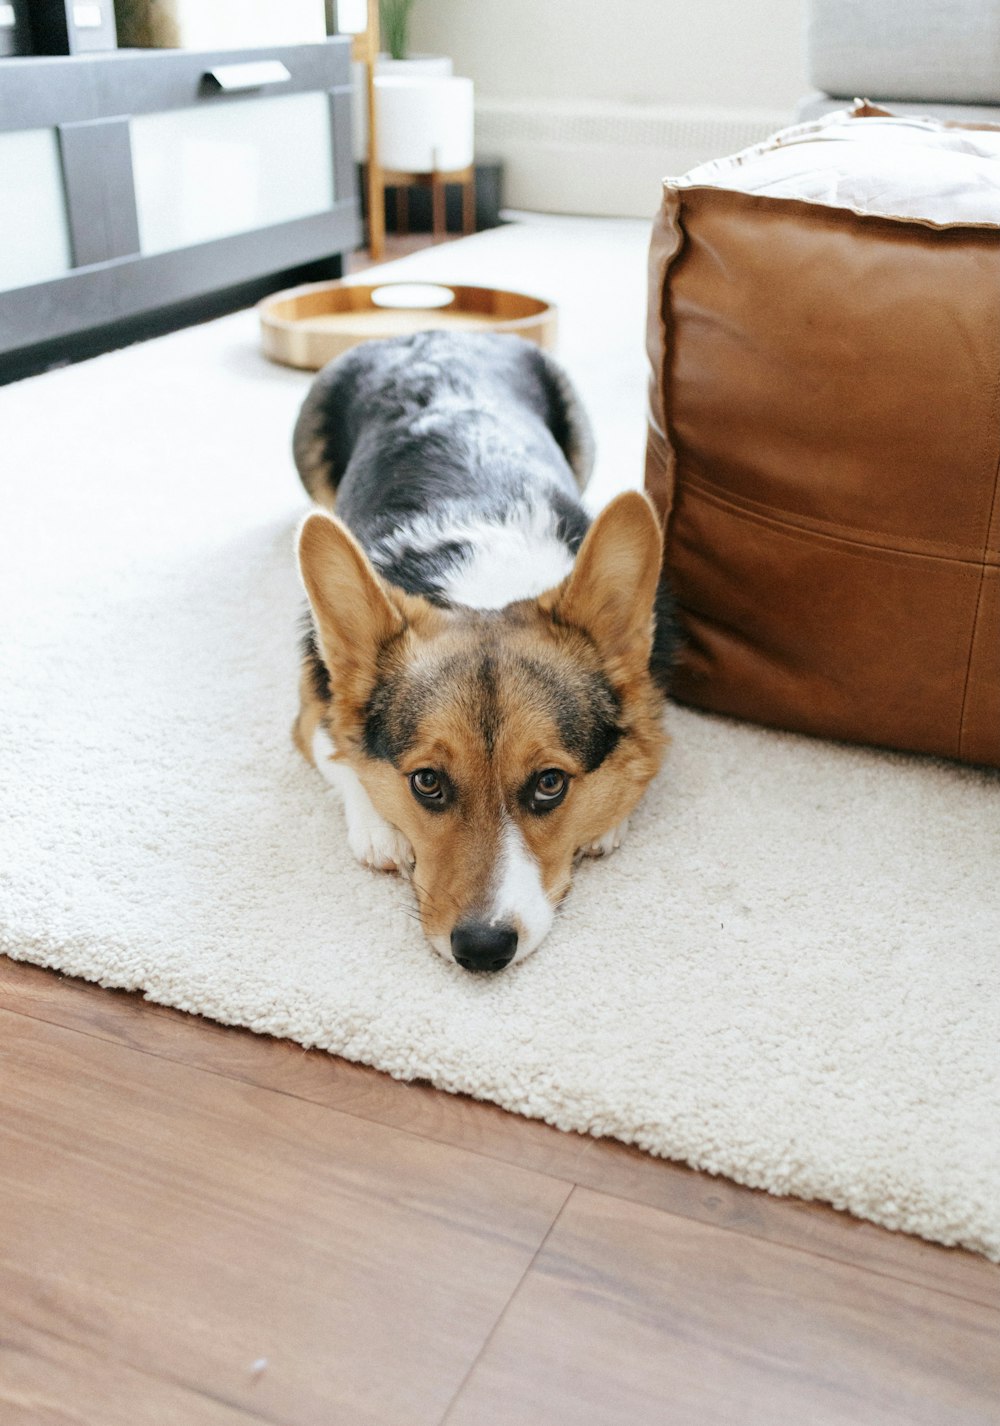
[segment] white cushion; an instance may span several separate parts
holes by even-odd
[[[710,186],[782,198],[795,198],[863,213],[925,220],[937,223],[1000,223],[1000,128],[958,129],[933,119],[885,115],[862,108],[853,113],[844,109],[821,120],[792,127],[734,156],[700,165],[678,181],[678,187]]]

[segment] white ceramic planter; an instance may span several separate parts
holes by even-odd
[[[397,74],[385,74],[376,77],[379,132],[379,159],[384,169],[412,173],[458,170],[472,165],[474,151],[474,92],[472,79],[453,77],[404,77]]]
[[[396,60],[387,54],[381,54],[376,65],[376,77],[386,76],[423,77],[447,77],[452,75],[453,65],[451,58],[447,56],[418,54],[403,60]],[[366,162],[368,153],[368,131],[366,86],[364,65],[356,62],[352,67],[353,75],[352,118],[354,158],[356,162]]]

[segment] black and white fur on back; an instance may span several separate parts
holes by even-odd
[[[554,587],[567,573],[590,522],[578,499],[593,466],[593,439],[585,412],[563,369],[537,346],[511,336],[432,332],[364,344],[328,365],[313,385],[295,429],[294,454],[302,480],[315,501],[331,508],[352,531],[378,571],[395,586],[438,602],[494,609]]]

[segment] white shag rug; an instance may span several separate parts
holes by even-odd
[[[302,601],[292,560],[292,533],[305,507],[289,455],[290,428],[310,377],[270,364],[258,354],[255,314],[245,313],[0,390],[3,479],[0,568],[0,946],[7,954],[146,995],[157,1001],[326,1049],[572,1129],[610,1136],[777,1193],[822,1199],[877,1222],[1000,1257],[1000,778],[985,771],[821,743],[671,709],[672,753],[617,855],[582,867],[552,935],[524,965],[496,978],[473,978],[432,954],[410,916],[409,888],[352,862],[335,797],[294,752],[288,734],[296,703],[296,623]],[[602,453],[594,500],[639,480],[644,434],[645,224],[548,218],[502,229],[394,264],[397,274],[521,287],[561,303],[562,353],[594,415]]]

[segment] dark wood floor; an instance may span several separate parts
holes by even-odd
[[[1000,1269],[971,1255],[892,1234],[820,1206],[772,1198],[606,1142],[561,1133],[485,1105],[405,1084],[318,1052],[224,1027],[0,957],[0,1421],[5,1426],[228,1426],[259,1421],[327,1426],[620,1425],[624,1423],[957,1426],[1000,1422]]]
[[[385,251],[381,262],[390,262],[427,248],[445,243],[461,241],[463,235],[450,233],[442,239],[436,239],[429,233],[414,233],[401,236],[394,233],[387,233],[385,239]],[[367,271],[375,266],[367,249],[362,248],[345,256],[345,274],[352,275]]]

